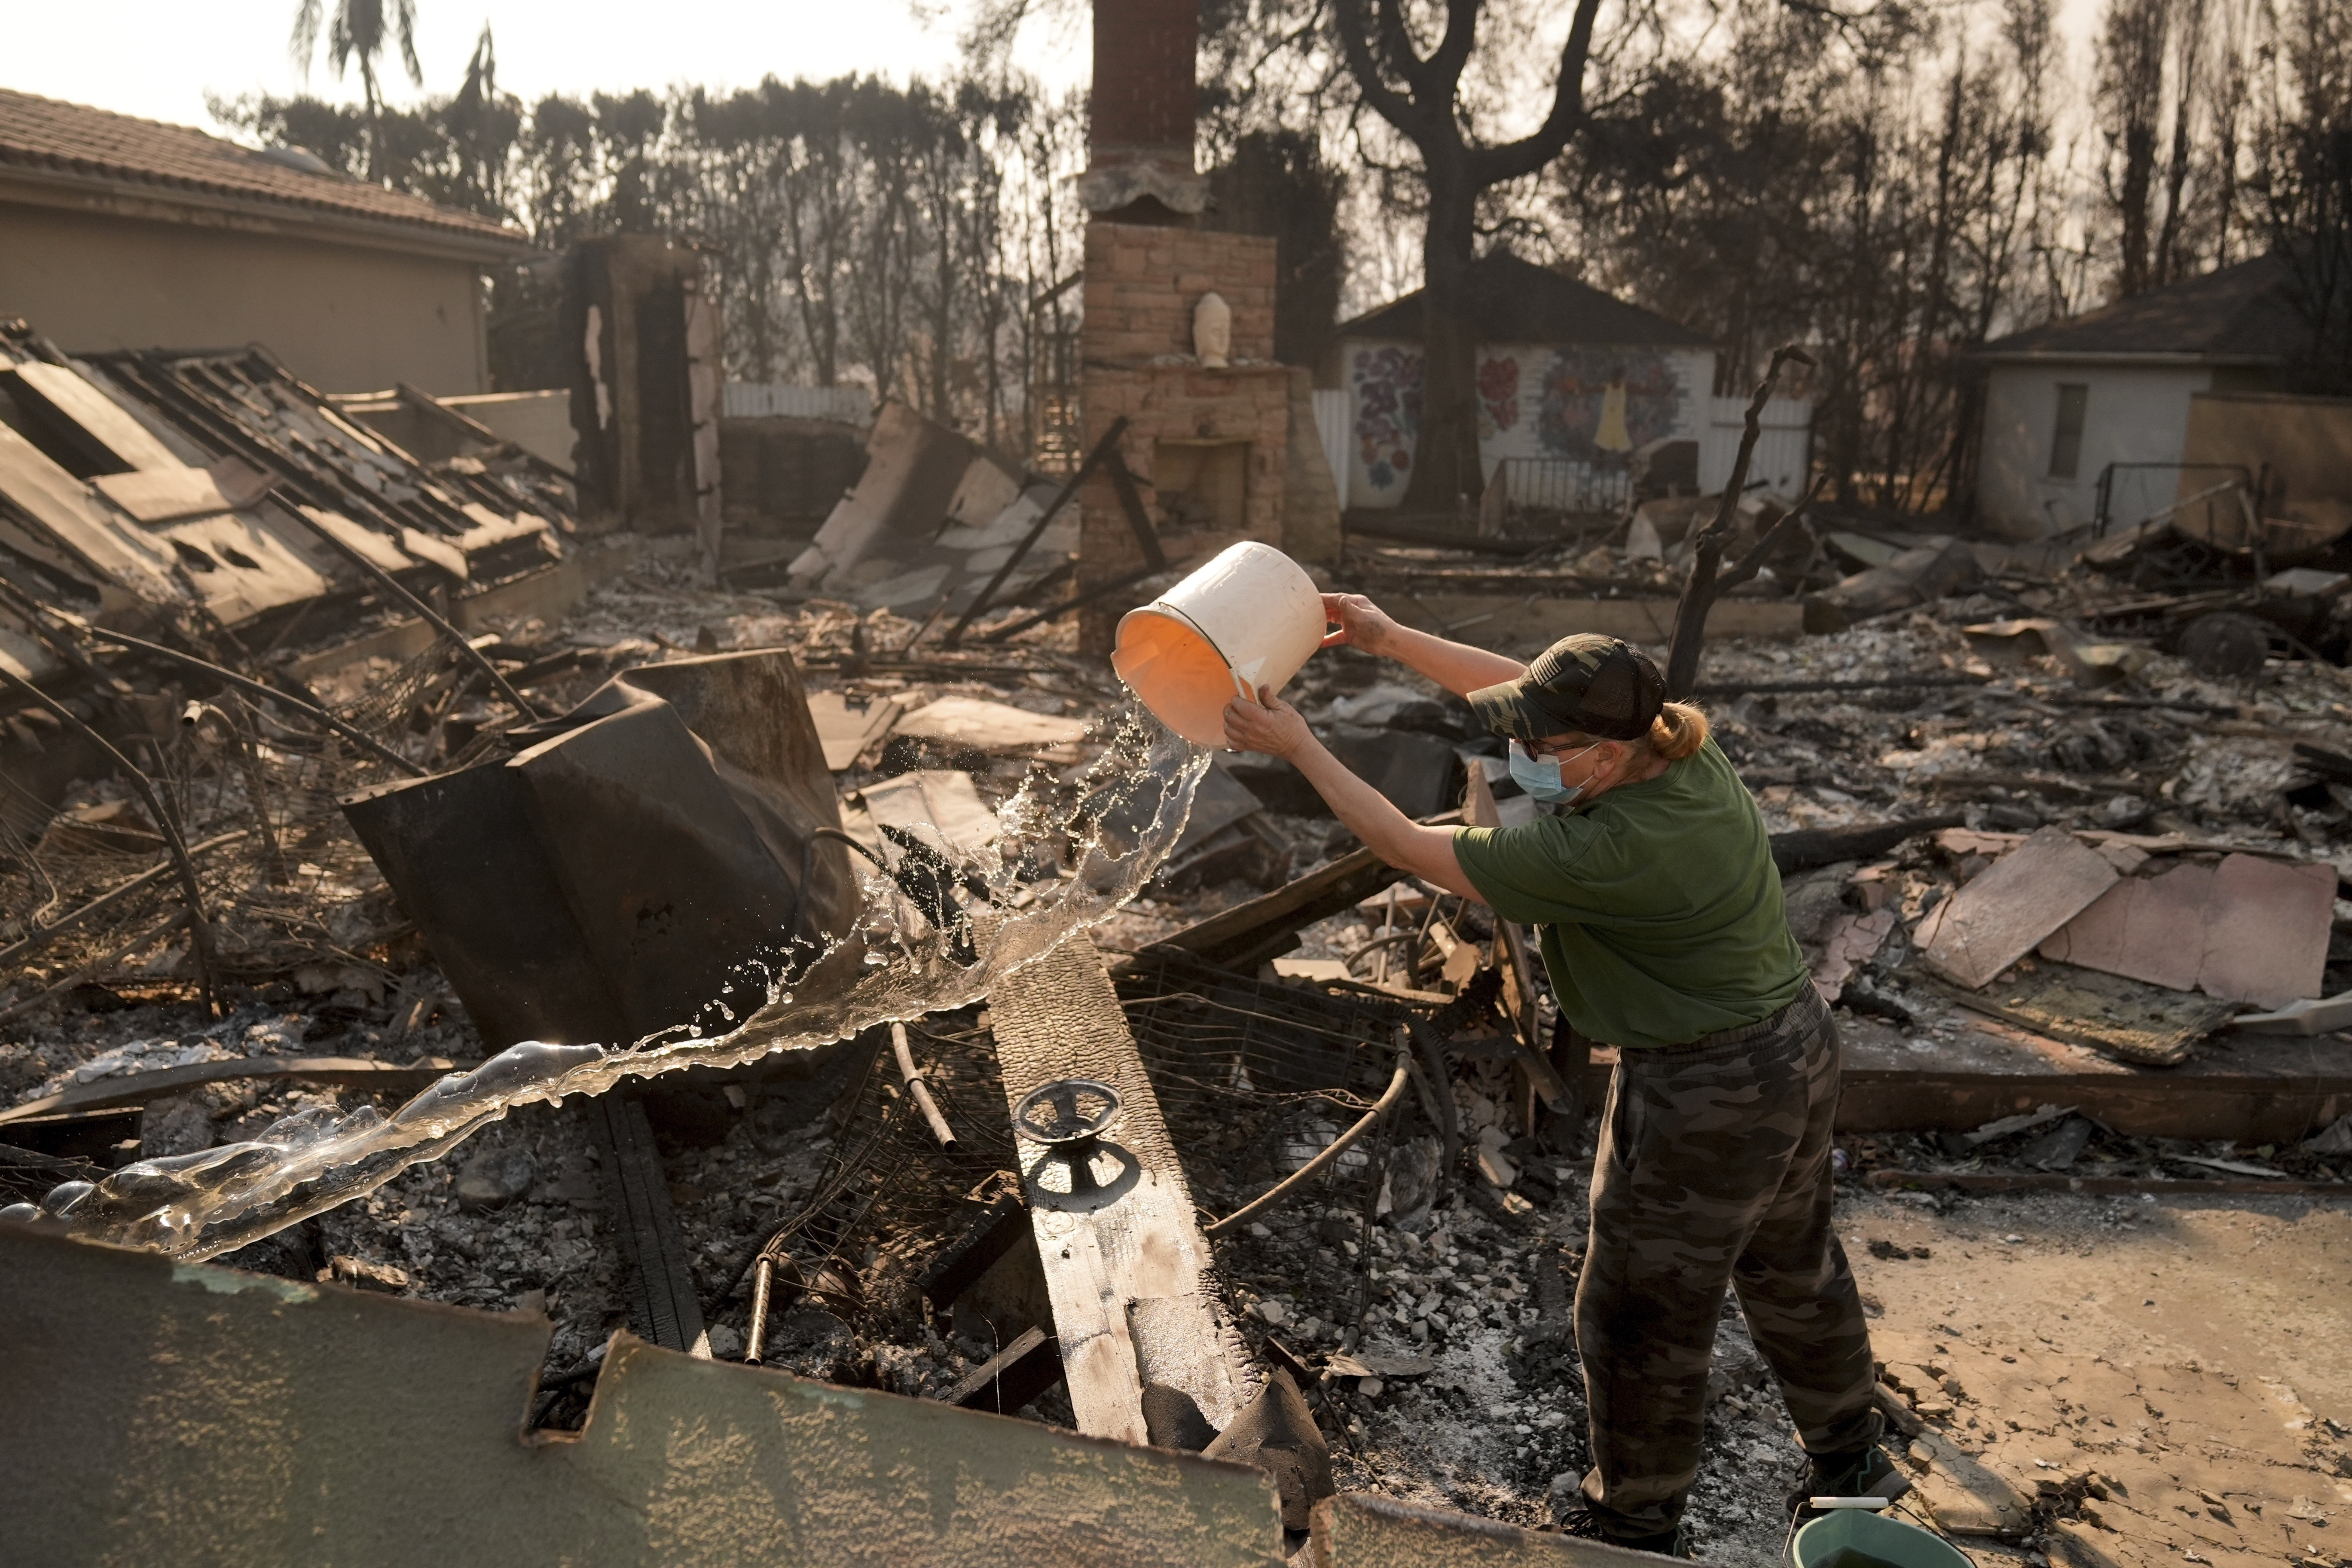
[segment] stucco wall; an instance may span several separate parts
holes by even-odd
[[[404,380],[439,395],[488,391],[481,293],[476,264],[303,239],[15,205],[0,206],[0,315],[20,315],[69,353],[143,347],[211,348],[263,342],[301,379],[328,391],[376,390]]]
[[[688,1356],[614,1336],[583,1432],[526,1437],[521,1427],[551,1331],[541,1315],[488,1312],[272,1278],[71,1240],[0,1223],[0,1321],[8,1324],[10,1365],[0,1380],[0,1468],[14,1489],[0,1531],[0,1562],[52,1568],[243,1568],[256,1564],[425,1564],[436,1568],[721,1568],[763,1563],[803,1568],[1280,1568],[1279,1501],[1263,1470],[1065,1432],[1036,1423]]]
[[[2099,474],[2110,462],[2179,462],[2182,457],[2191,396],[2209,388],[2213,372],[2203,367],[2141,367],[2057,363],[1994,365],[1989,376],[1978,495],[1986,520],[2020,537],[2058,532],[2088,524],[2095,515]],[[2129,526],[2170,502],[2179,489],[2179,474],[2163,470],[2125,470],[2117,474],[2109,512],[2111,524]],[[2053,479],[2049,474],[2061,384],[2087,387],[2082,442],[2074,479]]]

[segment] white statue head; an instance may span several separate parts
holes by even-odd
[[[1212,291],[1202,295],[1194,308],[1192,328],[1195,353],[1202,365],[1211,368],[1223,368],[1228,365],[1231,343],[1231,309],[1219,294]]]

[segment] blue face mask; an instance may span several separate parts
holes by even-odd
[[[1538,757],[1529,752],[1518,741],[1510,742],[1508,765],[1511,778],[1528,796],[1538,802],[1561,805],[1570,804],[1584,793],[1585,784],[1563,784],[1560,774],[1561,759],[1549,755]],[[1572,755],[1580,756],[1595,748],[1589,746]]]

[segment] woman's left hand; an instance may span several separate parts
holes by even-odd
[[[1256,703],[1237,696],[1226,705],[1223,714],[1228,744],[1236,750],[1257,752],[1287,759],[1310,743],[1313,738],[1305,720],[1296,710],[1275,696],[1269,687],[1260,686]]]

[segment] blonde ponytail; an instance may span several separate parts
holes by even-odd
[[[1670,762],[1679,761],[1696,752],[1708,738],[1710,724],[1705,714],[1695,705],[1679,701],[1666,701],[1643,741],[1650,751]]]

